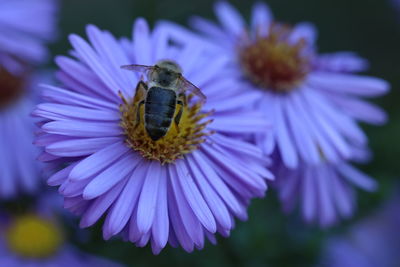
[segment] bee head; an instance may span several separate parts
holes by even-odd
[[[161,68],[175,73],[180,74],[182,73],[182,70],[180,66],[175,62],[171,60],[161,60],[157,62],[155,66],[158,66],[156,67]]]
[[[177,84],[182,71],[179,65],[176,63],[172,61],[168,60],[162,60],[158,62],[157,62],[155,66],[155,68],[150,77],[150,79],[158,84],[163,87],[172,87],[170,88],[176,87]]]

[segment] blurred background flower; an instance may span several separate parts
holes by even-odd
[[[347,233],[340,236],[336,236],[329,239],[326,243],[324,252],[319,266],[324,267],[371,267],[376,266],[395,267],[399,265],[400,257],[399,253],[400,249],[400,235],[398,231],[398,226],[400,222],[399,203],[400,199],[398,190],[387,202],[370,215],[351,227]]]
[[[42,180],[40,166],[36,160],[39,154],[38,149],[32,145],[35,128],[30,114],[37,100],[37,83],[48,79],[47,73],[40,73],[36,70],[37,64],[45,62],[48,58],[48,49],[44,42],[55,39],[56,29],[56,13],[58,5],[56,0],[18,0],[14,1],[0,0],[0,149],[0,199],[11,199],[23,193],[31,194],[37,191]]]
[[[37,96],[35,92],[37,84],[45,75],[21,77],[12,76],[4,71],[0,75],[0,84],[2,85],[0,99],[8,102],[0,104],[0,182],[0,199],[6,200],[14,198],[23,194],[34,194],[45,181],[42,177],[41,164],[36,160],[40,152],[33,144],[35,127],[30,114],[34,107],[37,100]]]
[[[370,192],[376,190],[377,184],[375,180],[358,170],[346,162],[332,163],[327,162],[314,165],[302,162],[300,167],[294,170],[286,167],[284,164],[277,163],[276,170],[276,174],[279,178],[276,183],[280,199],[286,212],[292,212],[298,202],[301,207],[301,212],[305,221],[310,222],[316,222],[323,227],[331,226],[341,218],[348,218],[352,216],[357,203],[354,187],[363,189]]]
[[[117,267],[122,265],[81,252],[79,249],[68,243],[68,237],[62,228],[62,224],[56,214],[62,212],[60,209],[61,200],[57,195],[46,193],[37,200],[37,204],[32,204],[22,210],[12,211],[0,210],[0,265],[12,267],[33,266],[41,267],[46,266],[50,267],[55,266],[92,266]]]
[[[277,188],[281,193],[281,199],[286,207],[293,206],[298,194],[297,188],[302,185],[302,213],[306,221],[318,221],[322,226],[332,225],[339,218],[335,215],[334,200],[340,200],[353,208],[347,210],[347,217],[351,216],[354,205],[353,197],[349,196],[350,184],[346,184],[346,190],[334,190],[335,179],[333,168],[342,172],[342,176],[354,181],[358,181],[358,185],[369,191],[374,191],[376,184],[344,163],[351,160],[360,148],[367,149],[367,138],[357,121],[380,125],[386,122],[386,113],[375,105],[362,100],[363,97],[375,97],[386,93],[389,89],[389,84],[382,79],[354,74],[367,69],[367,61],[350,52],[341,52],[318,55],[316,47],[316,29],[312,23],[300,23],[290,26],[274,20],[271,10],[266,4],[260,3],[253,4],[249,28],[239,12],[228,2],[223,1],[215,4],[215,10],[220,26],[211,21],[198,17],[192,18],[191,23],[206,39],[198,41],[216,55],[224,55],[229,59],[220,73],[232,78],[241,90],[259,94],[250,101],[243,101],[243,107],[253,106],[257,110],[264,113],[273,129],[272,133],[257,138],[256,142],[267,154],[274,153],[274,166],[283,162],[283,166],[293,170],[277,172]],[[164,21],[164,26],[176,35],[190,38],[192,34],[178,26]],[[230,90],[231,86],[221,85],[221,95]]]
[[[56,36],[56,27],[58,4],[59,0],[0,0],[0,65],[10,72],[14,73],[26,70],[28,66],[36,65],[44,62],[49,59],[48,49],[46,46],[46,42],[54,40]]]
[[[224,67],[231,69],[229,75],[245,90],[258,92],[259,96],[254,103],[245,103],[256,105],[267,117],[273,126],[272,143],[269,136],[258,141],[268,154],[275,149],[287,167],[298,168],[300,160],[309,164],[319,164],[326,161],[333,162],[350,159],[352,154],[351,145],[366,146],[367,138],[355,121],[360,120],[368,123],[381,124],[386,121],[386,114],[379,108],[360,99],[364,97],[372,97],[384,94],[389,90],[389,84],[382,79],[352,74],[366,69],[366,62],[353,53],[342,52],[319,56],[316,47],[316,27],[310,23],[299,23],[291,26],[274,19],[270,8],[261,2],[252,6],[251,23],[249,27],[239,12],[228,2],[223,1],[215,4],[215,10],[220,26],[210,21],[197,17],[192,19],[192,26],[205,35],[212,44],[217,47],[216,53],[228,53],[231,62]]]

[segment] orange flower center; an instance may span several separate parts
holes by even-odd
[[[290,28],[282,25],[273,24],[270,28],[268,36],[257,36],[255,41],[239,47],[239,57],[245,76],[255,84],[263,88],[277,92],[288,92],[294,89],[303,81],[309,70],[310,66],[309,59],[301,53],[306,43],[304,39],[301,39],[295,43],[290,43],[288,39],[290,32]]]

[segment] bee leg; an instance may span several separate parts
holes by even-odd
[[[135,89],[135,98],[136,96],[137,95],[144,94],[144,91],[145,93],[148,89],[148,86],[144,81],[140,80],[137,85]]]
[[[148,90],[148,86],[145,82],[141,81],[139,81],[136,87],[135,92],[136,92],[135,95],[134,99],[137,101],[139,99],[143,98],[143,95],[145,95],[147,90]]]
[[[181,119],[183,112],[184,103],[182,101],[178,100],[177,103],[178,104],[180,105],[180,108],[177,115],[176,116],[174,120],[174,122],[178,132],[180,131],[179,127],[179,123]]]
[[[134,103],[135,103],[141,99],[143,98],[143,96],[148,89],[148,87],[146,83],[141,80],[142,81],[139,81],[136,87],[136,93],[134,99]],[[138,104],[137,110],[136,113],[136,123],[134,127],[134,129],[136,129],[140,123],[140,110],[141,106],[145,103],[145,100],[141,100]]]
[[[139,102],[136,114],[136,123],[134,129],[135,129],[139,126],[140,122],[140,110],[141,106],[145,103],[145,100],[143,100]]]
[[[136,90],[139,90],[137,89],[142,88],[146,91],[148,90],[148,87],[146,83],[142,80],[141,79],[137,85]]]
[[[178,100],[178,104],[182,104],[183,101],[183,105],[186,106],[187,106],[187,101],[185,93],[181,93],[177,96],[182,100]]]

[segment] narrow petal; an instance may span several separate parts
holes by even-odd
[[[85,137],[99,137],[114,136],[118,136],[122,134],[122,129],[119,125],[114,122],[86,122],[75,120],[64,120],[60,121],[54,121],[46,123],[42,126],[42,130],[48,133],[64,135],[68,136]]]
[[[44,89],[42,95],[43,99],[50,102],[61,103],[67,105],[79,106],[86,107],[92,109],[103,109],[118,110],[118,105],[109,102],[104,100],[87,96],[67,90],[58,87],[46,85],[40,85]]]
[[[273,104],[274,108],[275,124],[275,137],[279,146],[279,150],[283,160],[288,167],[293,168],[297,167],[298,161],[298,156],[296,151],[292,142],[292,137],[291,139],[290,133],[287,128],[287,123],[285,119],[284,111],[282,107],[282,103],[279,102],[284,100],[277,96],[276,96],[274,100],[275,103]]]
[[[288,172],[286,168],[279,168],[282,169],[277,175],[277,180],[279,183],[279,194],[281,201],[285,203],[290,200],[293,196],[297,194],[297,192],[296,192],[299,188],[300,187],[300,183],[305,181],[300,181],[298,172],[293,170],[289,171]]]
[[[160,27],[156,27],[153,32],[152,37],[152,43],[158,43],[156,44],[158,45],[153,48],[152,58],[152,62],[156,62],[159,60],[163,59],[167,56],[168,46],[168,41],[170,37],[168,32],[164,30]]]
[[[130,176],[133,170],[140,161],[140,158],[133,154],[129,150],[129,152],[121,157],[121,159],[110,166],[101,173],[95,177],[93,179],[86,187],[83,192],[83,199],[92,199],[97,197],[111,189],[115,185],[120,181],[127,178],[127,176]]]
[[[67,105],[51,103],[42,103],[44,104],[39,104],[33,114],[39,116],[55,120],[60,119],[75,119],[95,121],[111,121],[115,122],[119,120],[120,115],[118,112],[109,110],[97,110]]]
[[[367,191],[375,191],[377,188],[377,184],[375,180],[361,172],[355,168],[348,164],[342,164],[338,170],[348,181],[361,188]]]
[[[133,29],[133,40],[134,40],[133,44],[135,53],[136,60],[136,64],[149,65],[153,64],[151,57],[150,58],[151,52],[151,45],[150,38],[149,27],[147,23],[144,19],[140,18],[135,21]]]
[[[294,44],[298,43],[302,39],[306,41],[311,46],[315,43],[317,36],[317,31],[314,25],[310,23],[304,23],[304,22],[296,25],[292,31],[289,38],[289,41]]]
[[[235,161],[225,155],[220,151],[215,148],[217,147],[204,146],[204,150],[215,167],[216,171],[220,174],[221,178],[225,180],[226,183],[235,188],[236,192],[242,195],[243,197],[248,198],[255,197],[253,196],[263,197],[266,189],[267,188],[264,179],[253,172],[248,172],[247,167],[237,164],[234,169],[230,166],[235,166]]]
[[[85,65],[78,61],[65,56],[57,56],[55,59],[56,64],[59,66],[62,72],[58,73],[57,76],[65,85],[74,90],[85,95],[92,96],[96,98],[103,98],[109,101],[115,100],[114,96],[110,94],[108,90],[104,87],[107,86]]]
[[[225,183],[217,174],[214,169],[212,169],[208,162],[205,160],[206,156],[200,151],[194,151],[192,154],[195,160],[198,164],[199,169],[202,171],[204,176],[215,190],[221,198],[227,205],[234,214],[239,217],[243,216],[243,210],[240,203],[230,189]]]
[[[158,195],[156,208],[154,221],[152,229],[152,238],[156,247],[160,249],[165,247],[165,246],[168,241],[169,234],[170,228],[170,220],[168,212],[168,208],[167,183],[168,177],[166,173],[166,168],[161,167],[161,175],[160,173],[161,178]]]
[[[59,188],[59,193],[66,197],[72,197],[81,196],[83,192],[85,187],[87,186],[90,181],[88,180],[84,180],[76,181],[66,180]]]
[[[225,32],[215,23],[209,20],[207,20],[197,16],[192,16],[194,17],[190,18],[189,24],[196,30],[204,34],[208,35],[214,39],[220,40],[225,38]]]
[[[102,80],[109,92],[115,96],[115,99],[119,99],[117,93],[121,89],[110,71],[105,68],[104,63],[103,65],[96,52],[92,49],[90,45],[80,37],[76,35],[70,35],[69,39],[74,48],[79,55],[83,60],[98,76]]]
[[[195,178],[203,196],[211,210],[214,216],[217,221],[223,228],[228,229],[232,228],[229,212],[225,204],[215,191],[216,190],[212,188],[198,168],[192,155],[187,157],[188,162],[188,166],[190,167],[192,173]]]
[[[255,34],[257,34],[261,36],[267,36],[271,24],[273,19],[273,17],[272,13],[270,9],[265,3],[261,2],[258,2],[253,5],[252,9],[251,22],[251,27]]]
[[[69,176],[70,180],[81,180],[86,179],[97,174],[111,164],[120,158],[124,154],[130,149],[121,142],[114,143],[116,144],[111,145],[80,161],[72,170]]]
[[[120,194],[123,189],[125,184],[123,183],[119,183],[109,191],[100,197],[93,201],[90,205],[88,209],[84,214],[80,222],[80,227],[86,228],[95,224],[106,211],[114,202]]]
[[[309,134],[313,136],[314,142],[322,151],[325,157],[331,162],[335,162],[339,160],[339,156],[336,150],[330,142],[328,138],[323,131],[321,131],[319,127],[315,124],[311,115],[307,111],[309,107],[307,102],[303,101],[299,93],[294,93],[292,96],[292,104],[294,109],[295,107],[297,114],[298,118],[304,123],[305,127],[308,127]]]
[[[175,166],[170,165],[169,171],[170,179],[173,190],[174,195],[182,223],[187,233],[193,241],[194,243],[200,245],[203,241],[203,237],[201,231],[202,226],[185,198],[180,185],[178,179],[182,179],[177,172]]]
[[[118,42],[113,35],[106,31],[101,31],[96,27],[92,25],[88,25],[86,29],[87,34],[90,41],[92,45],[95,49],[97,53],[100,57],[104,66],[113,77],[115,81],[118,85],[119,90],[125,95],[131,96],[132,89],[136,86],[138,80],[135,76],[128,72],[119,68],[123,65],[126,65],[132,63],[121,46]]]
[[[318,112],[321,116],[325,118],[324,120],[328,122],[340,133],[354,141],[364,144],[367,142],[367,138],[364,132],[360,129],[355,120],[349,117],[348,114],[339,111],[337,106],[331,104],[331,102],[334,98],[330,96],[324,97],[317,93],[313,92],[313,93],[304,91],[303,94],[308,100],[309,104],[313,106]],[[345,98],[348,99],[348,97]]]
[[[304,160],[312,164],[317,164],[320,160],[320,156],[316,146],[309,132],[309,129],[305,126],[303,122],[298,119],[298,114],[293,105],[293,101],[291,96],[288,96],[288,102],[285,103],[286,115],[287,120],[289,124],[294,137],[295,142],[297,147],[297,150]]]
[[[180,185],[185,197],[197,218],[208,231],[212,233],[216,233],[216,225],[215,220],[208,206],[203,197],[199,191],[190,172],[187,168],[183,160],[176,162],[176,166],[178,173],[179,180]]]
[[[360,57],[356,54],[352,52],[335,52],[337,53],[332,53],[319,55],[316,61],[316,65],[318,69],[323,71],[342,72],[357,72],[366,71],[369,66],[368,61]]]
[[[345,97],[338,97],[335,99],[333,99],[336,103],[338,105],[349,115],[358,120],[368,123],[376,125],[384,125],[387,121],[387,115],[382,109],[375,105],[362,100],[347,96]]]
[[[334,209],[334,205],[332,199],[333,198],[332,193],[332,173],[330,169],[326,166],[316,167],[316,175],[315,180],[317,192],[319,208],[319,212],[320,222],[322,226],[328,226],[334,223],[336,219],[336,214]]]
[[[314,88],[318,88],[321,90],[327,90],[338,93],[349,94],[354,94],[354,95],[370,97],[377,96],[387,93],[389,91],[390,85],[385,81],[381,79],[372,77],[364,76],[358,76],[351,74],[346,74],[327,72],[314,72],[309,75],[308,83]]]
[[[245,32],[245,24],[243,19],[239,12],[231,5],[227,2],[223,1],[219,1],[215,6],[215,12],[219,20],[219,21],[228,32],[236,37],[238,37]]]
[[[324,133],[324,134],[335,148],[339,152],[342,157],[346,159],[350,157],[351,153],[349,145],[344,138],[337,129],[324,118],[319,109],[314,109],[316,110],[309,109],[310,116],[312,116],[314,120],[316,125],[318,125],[319,130]],[[310,107],[317,105],[317,100],[314,95],[307,95],[303,94],[303,101],[306,101]]]
[[[139,175],[142,173],[137,173],[135,169],[132,174],[119,197],[115,204],[110,211],[108,216],[106,224],[109,231],[111,235],[115,235],[119,233],[124,228],[132,214],[133,210],[136,205],[139,198],[140,192],[142,188],[145,177],[144,175]],[[140,163],[137,164],[140,165]]]
[[[56,186],[60,185],[67,180],[68,177],[71,171],[76,165],[78,163],[73,163],[75,164],[71,164],[67,167],[57,172],[50,177],[47,181],[48,185],[52,186]]]
[[[68,140],[57,142],[51,144],[46,147],[46,151],[51,154],[62,157],[77,157],[89,155],[93,154],[104,148],[116,143],[121,139],[117,137],[105,137],[103,138],[96,138],[76,139]]]
[[[233,113],[222,116],[217,117],[209,127],[217,131],[217,132],[236,133],[241,134],[245,133],[264,132],[268,129],[269,125],[268,121],[259,113],[255,112],[251,113],[249,111],[246,115],[247,120],[238,120],[238,114]]]
[[[309,167],[304,170],[304,180],[302,184],[302,190],[301,194],[302,204],[302,212],[305,220],[309,222],[311,222],[316,216],[317,193],[316,190],[314,183],[314,179],[319,177],[315,177],[315,172]]]
[[[142,189],[138,203],[137,218],[137,226],[139,231],[143,234],[147,233],[150,229],[153,223],[156,211],[156,207],[158,195],[159,187],[160,186],[162,177],[161,176],[161,166],[159,162],[153,160],[145,163],[149,165],[145,180]]]
[[[346,182],[335,172],[335,173],[332,177],[332,191],[334,195],[333,197],[335,202],[335,204],[340,214],[345,217],[348,217],[352,215],[354,207],[353,199],[352,199],[350,190],[351,190]]]
[[[178,205],[175,198],[173,189],[170,180],[168,180],[168,207],[168,211],[170,216],[172,228],[171,226],[171,232],[169,241],[174,247],[175,243],[172,237],[176,237],[177,241],[182,247],[182,248],[188,252],[192,252],[194,248],[194,243],[192,239],[188,234],[183,224],[179,210]]]

